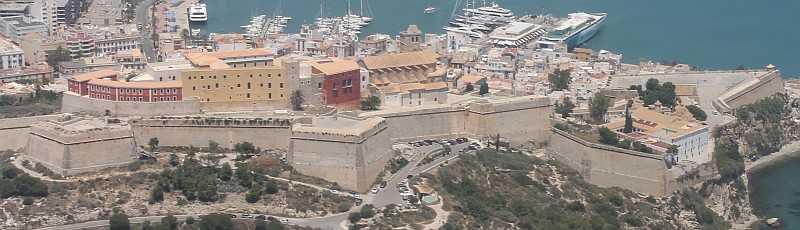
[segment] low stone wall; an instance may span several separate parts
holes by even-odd
[[[190,99],[181,101],[149,102],[113,101],[90,98],[86,96],[81,96],[71,92],[64,92],[62,102],[62,112],[77,112],[95,115],[105,115],[107,109],[111,116],[151,116],[174,115],[199,114],[201,107],[199,101]]]
[[[49,120],[57,120],[60,115],[44,115],[42,116],[37,116],[16,118],[0,119],[0,150],[13,149],[25,148],[28,143],[30,128],[32,125],[40,121]]]
[[[667,165],[661,156],[628,150],[587,142],[557,129],[551,129],[550,146],[558,146],[548,149],[548,154],[579,172],[587,182],[603,187],[618,187],[631,190],[635,192],[659,196],[666,196],[678,188],[668,185]]]

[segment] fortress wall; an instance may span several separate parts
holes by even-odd
[[[338,142],[330,141],[306,139],[298,139],[292,138],[291,145],[287,161],[297,170],[305,174],[322,178],[330,181],[337,182],[342,188],[353,189],[357,189],[357,164],[356,158],[360,151],[357,143]]]
[[[138,159],[134,142],[134,138],[131,136],[121,138],[87,143],[82,144],[66,145],[68,160],[64,163],[68,166],[67,175],[72,175],[111,167],[124,166]]]
[[[485,139],[486,136],[499,134],[510,141],[511,146],[516,146],[527,145],[529,141],[541,142],[547,139],[550,126],[548,116],[553,113],[547,98],[535,96],[529,97],[522,97],[504,101],[483,103],[479,102],[471,103],[466,125],[467,132],[475,134],[479,138]]]
[[[287,100],[286,100],[260,101],[242,101],[220,102],[200,102],[199,105],[203,112],[221,112],[244,111],[270,111],[278,109],[287,109],[291,107]]]
[[[724,112],[728,112],[728,109],[735,109],[747,104],[751,104],[765,98],[784,91],[783,82],[779,71],[773,71],[761,76],[757,77],[746,82],[744,82],[740,85],[731,89],[731,91],[720,96],[719,100],[725,104],[727,104],[726,108],[716,108]]]
[[[359,159],[356,164],[358,165],[360,170],[358,173],[356,191],[366,192],[372,186],[375,179],[378,175],[385,167],[388,161],[394,156],[388,134],[388,130],[384,128],[363,142],[361,146],[360,153],[363,157]]]
[[[460,136],[464,132],[466,113],[465,108],[454,108],[447,105],[440,105],[433,107],[424,107],[414,110],[406,110],[398,112],[386,111],[388,112],[369,114],[376,116],[383,117],[386,121],[388,128],[388,135],[391,141],[396,142],[405,142],[413,140],[426,139],[433,139],[449,137],[452,138]]]
[[[149,140],[154,137],[158,138],[160,146],[187,146],[208,147],[209,140],[219,143],[222,148],[233,148],[234,145],[245,141],[253,143],[257,147],[264,149],[287,149],[291,132],[290,126],[291,122],[284,118],[277,119],[269,118],[265,119],[197,118],[167,118],[163,119],[159,118],[135,120],[130,121],[138,145],[146,146]]]
[[[590,143],[584,141],[558,130],[552,130],[550,145],[559,147],[549,149],[548,154],[579,172],[587,182],[603,187],[619,187],[642,193],[658,196],[664,196],[670,194],[674,188],[668,188],[666,164],[659,155],[647,154]]]
[[[42,116],[38,116],[15,118],[0,119],[0,150],[13,149],[18,149],[27,146],[28,142],[28,135],[31,125],[40,121],[47,120],[57,120],[60,115],[44,115]]]
[[[49,169],[58,174],[65,175],[68,173],[65,169],[64,159],[65,151],[64,146],[57,142],[53,141],[41,136],[31,133],[26,135],[25,134],[27,140],[29,135],[29,143],[26,150],[27,151],[26,158],[32,161],[41,163]]]
[[[64,92],[62,102],[62,112],[80,112],[95,115],[105,115],[105,111],[108,110],[112,116],[149,116],[172,115],[197,114],[200,112],[200,101],[189,99],[181,101],[149,102],[113,101],[90,98],[86,96],[82,96],[69,92]]]

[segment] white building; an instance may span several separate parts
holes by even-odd
[[[9,40],[5,39],[0,39],[0,60],[1,64],[0,68],[5,69],[15,68],[17,67],[24,66],[25,60],[24,55],[24,51],[18,46],[14,44]]]
[[[20,15],[22,16],[16,16],[6,17],[0,18],[0,34],[11,39],[15,43],[19,44],[21,38],[28,34],[35,33],[40,34],[44,36],[48,35],[47,25],[41,21],[28,16]]]
[[[637,109],[632,112],[633,124],[633,132],[625,134],[620,132],[624,127],[624,120],[614,122],[604,125],[609,128],[616,131],[623,137],[639,141],[664,154],[669,147],[673,145],[677,146],[678,153],[668,156],[674,163],[708,153],[709,130],[708,126],[693,122],[686,121],[686,119],[675,115],[662,114],[659,103],[654,110],[642,107]]]
[[[190,61],[182,60],[180,61],[170,61],[164,62],[148,63],[143,73],[131,79],[130,81],[135,82],[163,81],[181,81],[181,70],[194,69],[194,65],[193,67]]]
[[[412,83],[398,84],[380,87],[378,87],[378,92],[384,106],[398,107],[403,106],[413,106],[439,104],[443,104],[447,103],[447,94],[448,88],[446,83],[442,82],[435,82],[433,83]]]

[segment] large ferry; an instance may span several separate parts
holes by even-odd
[[[208,18],[207,17],[206,5],[204,4],[198,4],[192,6],[188,8],[189,21],[192,22],[198,23],[202,23],[206,22]]]
[[[588,13],[580,12],[578,13],[573,13],[569,14],[568,19],[558,24],[553,30],[542,37],[543,41],[557,42],[566,44],[568,49],[571,50],[587,41],[591,38],[602,28],[604,20],[607,14],[605,13]]]

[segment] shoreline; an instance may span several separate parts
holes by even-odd
[[[745,172],[748,173],[759,170],[768,165],[775,162],[776,160],[788,157],[800,156],[800,141],[794,141],[782,147],[779,151],[760,158],[755,161],[745,161]]]

